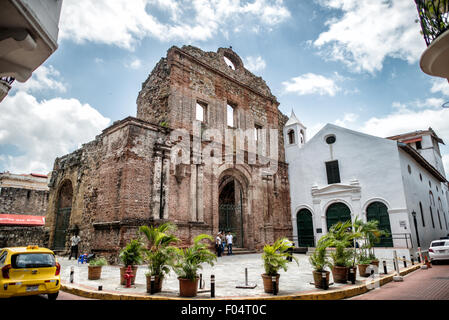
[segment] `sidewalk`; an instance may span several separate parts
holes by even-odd
[[[280,277],[279,292],[277,296],[264,293],[262,278],[263,268],[261,253],[219,257],[213,268],[206,265],[202,271],[202,277],[205,282],[204,289],[200,289],[197,297],[192,299],[210,299],[210,276],[215,274],[215,299],[315,299],[339,299],[351,297],[368,291],[367,284],[372,283],[372,278],[364,278],[357,276],[356,284],[331,284],[329,290],[316,289],[313,284],[312,269],[309,263],[308,256],[301,254],[294,254],[299,262],[299,267],[294,261],[289,264],[288,272],[280,271]],[[120,275],[119,266],[107,266],[103,267],[101,279],[94,281],[87,279],[87,264],[79,264],[74,260],[69,261],[66,257],[57,257],[62,267],[61,274],[62,290],[74,294],[95,299],[112,299],[116,300],[143,299],[154,300],[180,299],[179,294],[179,286],[177,277],[172,271],[164,280],[162,292],[152,295],[146,292],[146,277],[147,267],[143,265],[138,268],[135,284],[131,289],[120,285]],[[381,282],[387,282],[392,280],[393,272],[393,264],[387,264],[389,275],[383,275],[383,268],[379,269]],[[245,283],[245,268],[248,268],[248,283],[258,285],[253,289],[243,289],[235,287]],[[400,270],[407,273],[416,270],[419,265]],[[74,281],[70,284],[70,268],[74,266]],[[102,286],[102,291],[98,290],[98,286]],[[331,273],[330,283],[333,282]]]

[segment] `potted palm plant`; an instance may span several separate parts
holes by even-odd
[[[339,222],[332,226],[329,231],[324,237],[329,240],[330,246],[334,247],[335,251],[330,254],[332,261],[332,270],[333,278],[336,283],[346,283],[348,279],[349,266],[351,262],[351,258],[352,254],[350,249],[348,249],[355,236],[356,236],[352,230],[352,224],[350,220],[343,222]]]
[[[108,264],[106,259],[103,257],[98,257],[91,260],[90,261],[88,267],[88,279],[91,280],[97,280],[101,278],[102,267]]]
[[[198,270],[202,269],[202,264],[206,263],[213,266],[217,256],[209,250],[210,243],[213,243],[214,239],[210,235],[204,234],[200,234],[194,238],[194,242],[192,246],[183,249],[181,248],[175,248],[176,253],[175,260],[172,266],[174,271],[178,276],[180,292],[180,297],[193,297],[197,295],[198,283],[199,277]],[[210,241],[209,245],[203,242],[203,240],[208,240]]]
[[[125,248],[121,250],[119,254],[119,258],[122,262],[124,266],[120,267],[120,281],[121,285],[125,285],[126,281],[124,276],[128,267],[131,266],[133,276],[135,276],[131,278],[131,284],[134,285],[138,267],[142,262],[143,245],[140,239],[133,239],[127,244]]]
[[[309,261],[312,266],[314,270],[313,275],[315,287],[318,288],[324,289],[322,280],[324,272],[326,275],[326,289],[329,285],[329,276],[330,272],[326,270],[326,267],[331,267],[332,265],[329,259],[326,254],[326,250],[329,245],[329,240],[322,236],[318,242],[315,250],[309,258]]]
[[[154,277],[154,293],[160,292],[162,288],[163,279],[169,272],[175,256],[175,249],[170,245],[177,243],[179,239],[170,233],[176,229],[176,226],[168,222],[162,224],[157,227],[151,226],[141,226],[139,229],[146,237],[148,241],[148,247],[144,249],[145,260],[148,264],[148,271],[146,275],[147,292],[151,292],[151,277]]]
[[[267,293],[272,293],[273,291],[272,277],[276,277],[276,291],[279,291],[279,280],[280,274],[277,272],[281,269],[287,271],[288,264],[290,258],[295,260],[297,264],[298,263],[297,259],[294,257],[288,249],[292,247],[293,243],[286,238],[280,238],[271,245],[265,245],[263,251],[262,257],[265,273],[261,275],[263,280],[264,286],[264,291]]]

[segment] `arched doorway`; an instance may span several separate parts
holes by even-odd
[[[332,226],[333,225],[339,222],[345,222],[349,220],[351,220],[351,212],[347,205],[343,204],[345,203],[338,202],[330,205],[327,210],[326,213],[327,230],[329,230]]]
[[[59,190],[58,194],[55,229],[54,235],[53,246],[53,250],[64,250],[66,243],[67,232],[69,225],[72,205],[73,191],[72,185],[70,180],[64,181]]]
[[[380,202],[373,202],[368,206],[366,210],[367,216],[367,221],[375,220],[379,221],[378,228],[387,232],[389,236],[382,236],[379,242],[374,244],[375,247],[393,247],[393,243],[391,233],[391,229],[388,211],[386,205]]]
[[[234,247],[244,247],[244,229],[243,227],[244,223],[243,219],[244,203],[243,204],[244,199],[242,186],[239,181],[232,176],[224,176],[221,180],[219,188],[219,231],[230,232],[234,235],[233,242]]]
[[[297,214],[297,220],[298,242],[298,247],[313,247],[315,246],[313,226],[313,222],[312,213],[307,209],[301,209]]]

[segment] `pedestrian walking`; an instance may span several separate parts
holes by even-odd
[[[227,255],[232,255],[233,236],[228,230],[228,232],[226,236],[227,251]]]
[[[78,244],[80,243],[81,239],[78,233],[78,231],[75,231],[74,235],[71,238],[71,248],[69,257],[69,261],[71,259],[72,255],[75,257],[75,261],[78,257]]]
[[[222,247],[221,232],[219,232],[216,237],[215,242],[216,251],[217,253],[217,257],[221,257]]]

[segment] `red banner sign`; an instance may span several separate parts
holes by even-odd
[[[21,215],[9,214],[0,214],[0,225],[22,225],[43,226],[45,223],[45,217],[43,216]]]

